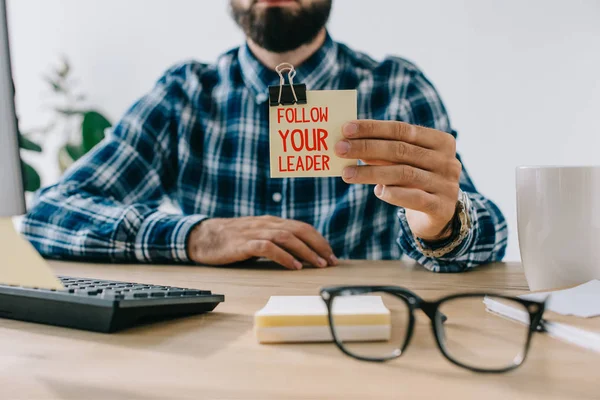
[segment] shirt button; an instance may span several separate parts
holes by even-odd
[[[277,203],[281,202],[282,198],[282,197],[281,193],[277,192],[272,195],[272,200]]]

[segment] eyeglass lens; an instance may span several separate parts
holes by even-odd
[[[406,301],[388,293],[378,292],[361,295],[337,296],[332,301],[333,328],[337,341],[350,353],[358,357],[377,359],[381,359],[399,355],[407,336],[410,318],[410,309]]]
[[[436,320],[436,331],[447,356],[456,361],[469,367],[487,370],[497,370],[520,364],[525,354],[530,326],[518,323],[487,311],[484,302],[484,296],[467,296],[453,298],[440,304]],[[374,292],[368,294],[337,296],[332,301],[333,330],[337,341],[349,353],[357,357],[380,360],[399,356],[406,342],[409,330],[411,312],[407,300],[384,292]],[[493,296],[487,296],[495,300],[528,313],[526,308],[518,302]],[[446,316],[445,322],[441,322],[441,314]]]
[[[526,312],[528,325],[513,321],[494,313],[487,311],[483,296],[478,297],[459,297],[443,302],[437,310],[446,316],[447,320],[443,323],[437,321],[436,326],[440,338],[448,356],[461,363],[471,367],[487,370],[501,369],[520,364],[525,354],[529,332],[529,314],[525,306],[518,302],[507,299],[491,296],[487,297],[491,299]]]

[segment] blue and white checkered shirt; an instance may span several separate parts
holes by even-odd
[[[379,200],[370,185],[348,185],[339,178],[300,178],[270,179],[267,86],[278,82],[276,73],[261,65],[246,45],[223,54],[213,65],[187,61],[168,70],[151,91],[134,104],[104,141],[72,167],[58,183],[39,192],[34,206],[24,220],[22,231],[41,254],[49,258],[80,259],[120,262],[189,262],[185,241],[192,228],[205,218],[270,215],[307,222],[324,235],[339,258],[364,259],[400,259],[404,253],[433,271],[458,272],[482,263],[500,260],[504,255],[507,238],[507,226],[499,209],[476,190],[464,169],[459,186],[471,198],[473,229],[460,246],[442,258],[426,258],[416,247],[403,210]],[[455,134],[441,100],[433,86],[414,65],[400,58],[390,57],[379,63],[334,41],[328,36],[324,45],[297,69],[296,81],[305,83],[308,89],[356,89],[358,93],[358,118],[403,121]],[[167,198],[182,210],[178,215],[163,212],[158,208]]]

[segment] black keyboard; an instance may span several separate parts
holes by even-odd
[[[51,290],[0,285],[0,317],[93,331],[109,333],[133,326],[161,320],[212,311],[219,303],[224,301],[224,296],[206,290],[104,280],[59,276],[66,290]]]

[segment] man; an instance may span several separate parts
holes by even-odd
[[[455,135],[441,100],[432,85],[416,67],[403,59],[389,58],[379,63],[332,40],[325,29],[332,0],[231,0],[232,14],[247,36],[247,44],[222,55],[215,65],[186,62],[169,69],[150,93],[137,102],[114,129],[110,137],[77,164],[57,184],[40,192],[37,202],[24,221],[23,232],[45,257],[150,262],[192,262],[200,264],[224,265],[256,258],[267,258],[289,269],[301,269],[303,264],[324,267],[337,264],[338,257],[361,259],[399,259],[405,253],[433,271],[454,272],[503,258],[508,230],[499,208],[477,192],[455,153]],[[350,121],[342,128],[345,139],[334,145],[337,156],[363,160],[359,166],[345,169],[342,178],[269,179],[268,86],[278,82],[274,67],[283,61],[297,66],[297,81],[305,83],[310,90],[333,89],[357,89],[359,121]],[[168,214],[157,209],[168,198],[181,208],[182,215]]]

